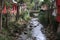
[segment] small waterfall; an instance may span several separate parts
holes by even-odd
[[[44,35],[41,29],[43,28],[43,25],[39,23],[37,18],[33,18],[32,20],[31,18],[30,25],[32,29],[32,33],[31,31],[32,35],[32,37],[36,39],[34,40],[46,40],[46,38],[45,33]]]

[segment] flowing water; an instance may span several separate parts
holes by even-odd
[[[37,18],[33,18],[33,20],[32,18],[30,23],[32,27],[32,37],[35,37],[36,39],[37,40],[46,40],[46,38],[45,33],[44,35],[42,31],[43,29],[43,25],[39,23]],[[41,31],[41,29],[42,29],[42,30]]]
[[[26,33],[25,35],[23,31],[22,34],[19,36],[21,37],[16,40],[46,40],[46,36],[45,35],[42,31],[43,29],[43,25],[39,23],[37,18],[32,18],[31,21],[30,21],[28,26],[27,27],[27,32],[26,30],[27,35]],[[29,31],[29,29],[30,29],[30,30]]]

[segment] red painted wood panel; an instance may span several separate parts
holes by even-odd
[[[57,17],[56,18],[57,22],[60,22],[60,0],[56,0],[57,12]]]
[[[56,0],[56,3],[59,7],[60,5],[60,0]]]

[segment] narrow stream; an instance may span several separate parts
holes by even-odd
[[[35,18],[31,19],[31,23],[30,21],[32,28],[32,37],[33,37],[37,38],[34,40],[46,40],[46,38],[45,33],[44,35],[42,31],[43,29],[43,25],[39,23],[37,18]]]
[[[18,39],[16,40],[46,40],[46,36],[45,35],[42,31],[43,29],[43,25],[39,23],[37,18],[32,18],[28,26],[27,27],[27,31],[24,32],[26,32],[25,35],[23,31],[22,33]],[[32,30],[29,30],[30,29]],[[26,35],[26,33],[27,33],[27,34]]]

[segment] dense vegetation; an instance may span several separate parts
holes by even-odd
[[[30,14],[28,14],[29,13],[29,10],[40,10],[40,4],[42,3],[42,0],[16,0],[18,2],[18,5],[19,3],[26,3],[28,9],[28,11],[25,11],[25,12],[21,11],[21,14],[20,13],[18,17],[15,15],[10,14],[8,11],[7,14],[2,14],[2,32],[0,33],[0,40],[15,40],[15,38],[17,38],[21,34],[22,31],[24,31],[24,28],[26,28],[27,25],[30,19],[31,19]],[[9,5],[12,8],[12,5],[13,3],[11,3],[7,1],[4,1],[6,4],[7,8]],[[44,0],[44,2],[45,2],[50,5],[49,6],[51,6],[52,3],[49,0]],[[18,18],[18,20],[15,19]],[[38,6],[36,7],[36,6]],[[38,8],[36,9],[36,8]],[[4,5],[3,6],[4,6]]]

